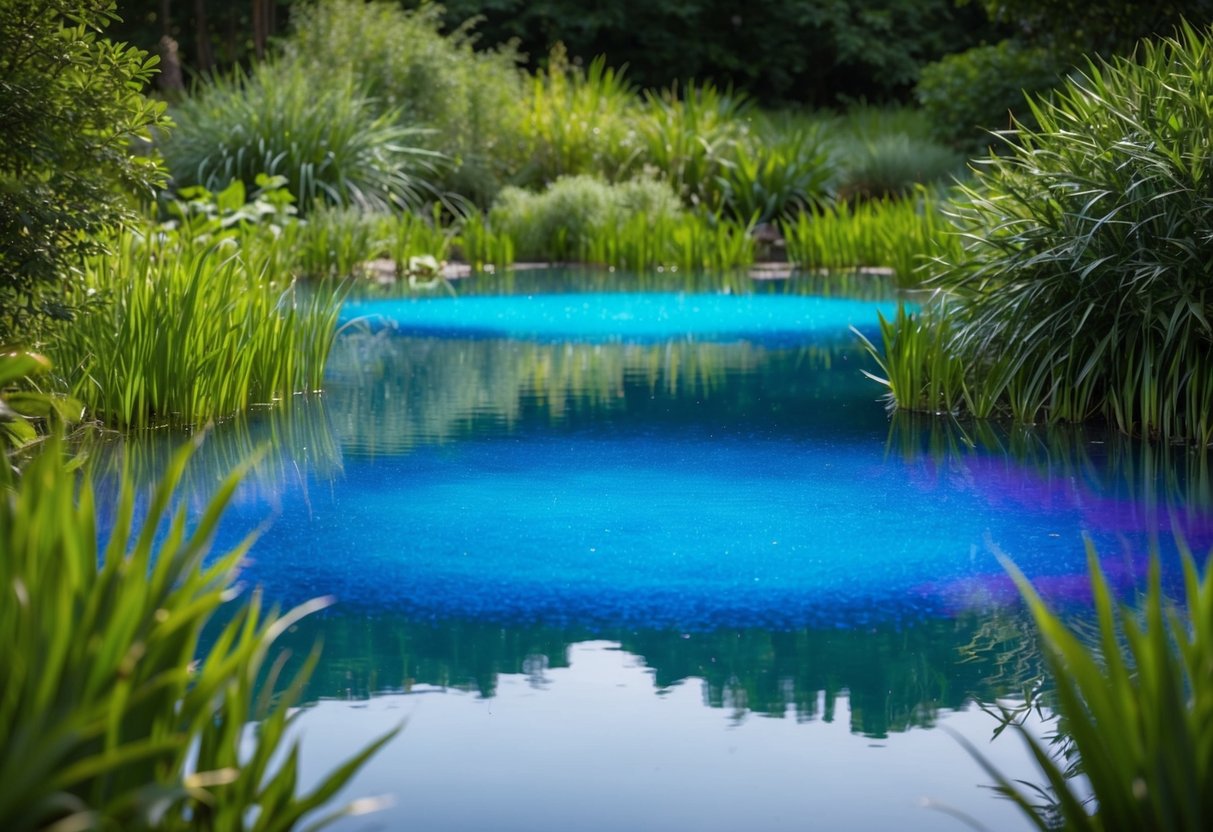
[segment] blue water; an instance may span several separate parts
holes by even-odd
[[[443,334],[455,337],[495,336],[543,340],[612,341],[663,341],[671,338],[797,340],[823,333],[837,336],[853,326],[875,329],[878,311],[890,318],[896,311],[896,303],[789,295],[742,295],[709,293],[645,292],[584,293],[580,294],[536,294],[388,300],[348,302],[342,311],[341,323],[361,320],[373,327],[389,327],[402,332]]]
[[[270,452],[241,488],[223,524],[220,549],[269,520],[242,576],[278,604],[332,595],[336,605],[285,633],[282,643],[302,657],[319,638],[326,647],[305,696],[313,705],[302,720],[305,781],[408,715],[408,728],[344,793],[348,798],[387,791],[397,807],[341,828],[660,830],[803,829],[808,822],[858,829],[963,829],[951,816],[918,808],[919,798],[946,803],[997,829],[1023,828],[1011,807],[978,787],[989,779],[936,724],[945,724],[993,753],[1012,776],[1039,780],[1015,739],[986,745],[994,723],[972,705],[1018,694],[1043,671],[1032,630],[999,557],[1009,558],[1076,621],[1090,611],[1085,548],[1092,541],[1113,584],[1128,599],[1141,586],[1155,545],[1169,587],[1178,577],[1174,527],[1201,553],[1213,546],[1213,507],[1207,463],[1183,449],[1153,448],[1095,431],[1058,432],[889,416],[853,327],[871,335],[896,302],[805,296],[794,282],[726,293],[544,292],[544,273],[509,296],[498,286],[455,285],[456,297],[352,302],[320,397],[215,429],[195,460],[189,497],[196,505],[231,462],[268,440]],[[159,432],[139,440],[150,469],[174,440]]]

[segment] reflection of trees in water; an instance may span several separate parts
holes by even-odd
[[[1042,673],[1029,620],[1016,607],[944,620],[928,620],[901,627],[884,626],[866,630],[804,630],[777,632],[753,629],[698,633],[670,631],[594,632],[538,626],[508,627],[473,621],[422,623],[392,617],[334,613],[303,620],[282,642],[298,656],[306,655],[315,639],[322,638],[325,649],[306,694],[307,698],[364,698],[383,692],[407,690],[416,685],[434,685],[494,696],[500,674],[527,675],[535,685],[546,683],[546,669],[567,667],[569,646],[591,638],[615,641],[651,670],[656,691],[694,679],[703,685],[705,706],[732,710],[738,720],[748,714],[809,720],[833,720],[837,697],[848,696],[852,731],[875,737],[933,724],[940,710],[963,708],[971,701],[1018,694]]]
[[[786,417],[805,416],[805,402],[827,403],[841,394],[873,399],[857,367],[862,358],[850,337],[792,347],[776,347],[748,342],[721,343],[677,341],[654,344],[545,343],[499,339],[455,339],[401,336],[383,332],[349,332],[338,341],[331,359],[326,401],[342,448],[354,454],[397,454],[426,443],[509,429],[521,423],[559,425],[677,417],[739,423],[747,419],[761,426],[782,408]],[[842,363],[844,374],[827,372]]]

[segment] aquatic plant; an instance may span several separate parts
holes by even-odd
[[[1205,161],[1213,102],[1206,93],[1213,81],[1213,51],[1208,34],[1186,26],[1177,37],[1143,43],[1135,57],[1094,62],[1047,99],[1032,102],[1037,128],[1020,127],[1003,155],[987,159],[956,204],[955,219],[967,238],[963,252],[949,252],[940,258],[937,285],[956,297],[953,347],[973,370],[977,384],[1003,390],[1016,419],[1076,422],[1098,416],[1124,432],[1205,443],[1213,442],[1213,280],[1207,251],[1213,216],[1213,171]]]
[[[0,465],[0,584],[14,595],[0,607],[0,690],[0,827],[16,832],[55,828],[291,830],[310,818],[314,829],[361,808],[354,804],[315,819],[336,793],[396,731],[388,732],[305,791],[298,789],[299,743],[287,738],[294,708],[316,658],[315,652],[299,672],[282,677],[282,658],[271,657],[277,638],[304,616],[329,602],[319,599],[283,614],[264,608],[259,594],[231,602],[235,576],[253,538],[216,557],[207,556],[218,522],[239,481],[241,469],[224,479],[195,525],[170,507],[192,449],[176,452],[138,522],[133,479],[120,476],[112,530],[103,547],[99,539],[95,488],[58,438],[52,438],[18,476]]]
[[[825,202],[834,173],[828,146],[821,130],[799,128],[785,131],[769,128],[748,140],[735,144],[725,166],[718,175],[724,206],[733,217],[743,221],[767,222],[793,216],[811,206],[819,206]]]
[[[419,127],[401,125],[398,112],[378,112],[350,73],[337,70],[320,75],[284,61],[265,61],[244,72],[209,79],[171,111],[178,129],[158,143],[177,187],[200,185],[217,192],[238,178],[252,191],[258,174],[284,176],[302,214],[323,204],[378,210],[416,205],[435,192],[433,181],[444,156],[425,147]]]
[[[92,416],[114,425],[137,427],[163,423],[198,424],[287,396],[320,388],[325,362],[335,334],[341,289],[300,292],[289,278],[257,272],[228,241],[207,245],[180,239],[151,227],[144,235],[125,234],[112,241],[112,253],[86,263],[82,293],[100,298],[53,345],[52,356],[67,389],[84,403]]]
[[[946,347],[949,335],[946,316],[942,316],[942,322],[936,322],[935,311],[908,313],[904,304],[900,304],[892,322],[878,312],[882,344],[880,349],[858,329],[853,330],[882,372],[883,377],[864,370],[865,375],[888,388],[887,398],[891,406],[905,410],[941,414],[955,414],[965,397],[964,366]]]
[[[994,779],[1000,792],[1015,802],[1036,828],[1085,830],[1204,829],[1213,815],[1213,793],[1207,788],[1213,767],[1213,571],[1207,563],[1201,579],[1190,551],[1180,542],[1185,593],[1178,606],[1165,600],[1157,557],[1152,561],[1148,587],[1140,611],[1116,604],[1093,547],[1088,543],[1088,564],[1098,623],[1098,643],[1087,644],[1040,598],[1026,577],[1008,562],[1008,567],[1032,613],[1053,688],[1051,703],[1059,714],[1064,747],[1077,758],[1074,765],[1056,757],[1051,747],[1021,728],[1020,733],[1048,786],[1033,789],[1004,776],[970,742],[958,737]]]
[[[472,212],[460,222],[456,243],[463,259],[474,271],[497,270],[507,268],[515,262],[515,248],[513,240],[508,234],[499,232],[494,229],[486,216],[478,212]]]
[[[962,248],[961,240],[951,222],[944,214],[940,199],[930,189],[918,188],[913,199],[883,199],[856,203],[840,202],[828,207],[812,208],[781,224],[786,243],[789,260],[803,269],[845,271],[865,267],[887,267],[892,269],[899,283],[909,286],[921,283],[920,267],[929,259],[958,256]]]

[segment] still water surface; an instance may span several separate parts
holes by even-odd
[[[283,604],[331,594],[339,602],[287,636],[302,655],[319,636],[325,646],[302,721],[306,772],[316,774],[407,717],[407,727],[354,783],[347,795],[392,794],[395,807],[342,828],[521,829],[963,829],[958,819],[922,805],[935,800],[998,830],[1025,827],[1008,805],[980,787],[987,779],[941,725],[970,737],[1014,773],[1032,776],[1019,743],[1012,735],[986,745],[995,723],[973,703],[1017,695],[1041,673],[1029,626],[997,557],[1008,556],[1078,620],[1087,604],[1084,539],[1093,540],[1115,585],[1127,595],[1142,582],[1149,544],[1160,535],[1166,573],[1176,575],[1167,533],[1175,522],[1199,551],[1213,545],[1213,512],[1208,477],[1192,458],[1096,435],[1015,431],[888,418],[851,325],[874,335],[877,311],[892,309],[864,286],[856,299],[821,299],[794,283],[691,294],[553,294],[538,277],[510,285],[464,283],[452,297],[356,303],[336,348],[324,397],[214,432],[197,462],[199,484],[257,440],[271,439],[272,453],[242,490],[224,528],[230,539],[271,517],[244,577]],[[160,451],[151,441],[142,447],[152,466]]]

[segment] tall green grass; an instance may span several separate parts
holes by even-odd
[[[1206,830],[1213,815],[1213,791],[1208,788],[1213,772],[1213,570],[1207,562],[1201,579],[1190,551],[1181,546],[1185,594],[1177,605],[1164,598],[1157,558],[1152,563],[1148,588],[1140,611],[1116,605],[1093,548],[1088,545],[1088,561],[1098,623],[1098,644],[1090,646],[1068,629],[1061,616],[1046,605],[1020,571],[1007,564],[1031,610],[1055,691],[1053,696],[1066,744],[1077,757],[1077,766],[1056,758],[1049,747],[1025,731],[1020,732],[1048,786],[1045,790],[1031,789],[1006,777],[967,741],[960,739],[995,780],[999,791],[1013,800],[1037,829],[1109,830]],[[1084,786],[1071,775],[1076,771],[1083,776]]]
[[[1032,103],[1036,129],[1020,128],[1002,156],[988,158],[956,207],[957,220],[968,241],[963,252],[945,256],[938,282],[958,299],[954,347],[991,387],[1006,389],[1018,418],[1076,422],[1097,416],[1128,433],[1206,444],[1213,443],[1213,263],[1208,256],[1209,229],[1213,224],[1213,169],[1208,163],[1208,138],[1213,127],[1213,50],[1208,33],[1187,27],[1175,38],[1144,42],[1134,57],[1095,63],[1045,100]]]
[[[941,202],[930,190],[919,188],[912,199],[884,199],[862,202],[840,202],[828,207],[813,208],[782,224],[789,260],[805,270],[851,271],[863,267],[890,267],[902,285],[917,285],[923,279],[920,269],[929,259],[958,257],[963,249],[961,240],[950,220],[943,213]]]
[[[145,236],[127,233],[113,242],[113,253],[90,261],[85,268],[83,291],[100,297],[87,315],[81,315],[54,346],[53,356],[67,387],[95,417],[117,426],[142,427],[165,423],[198,424],[284,397],[320,389],[326,360],[335,335],[341,289],[302,290],[290,280],[256,271],[233,245],[186,242],[153,229]]]
[[[557,46],[549,57],[547,69],[530,78],[524,101],[523,132],[528,146],[528,159],[513,178],[521,184],[538,188],[551,184],[562,177],[595,174],[612,181],[625,175],[637,152],[637,145],[629,126],[636,103],[634,91],[621,72],[607,66],[605,58],[599,56],[583,69],[572,64],[562,46]]]
[[[767,222],[790,218],[811,207],[821,206],[826,202],[834,175],[829,148],[821,131],[801,128],[783,131],[768,127],[735,144],[717,176],[722,204],[735,218],[745,221]]]
[[[0,470],[0,582],[10,596],[0,607],[0,781],[0,827],[15,832],[49,829],[291,830],[309,818],[322,826],[353,810],[349,807],[324,816],[325,806],[366,760],[396,732],[380,738],[305,791],[299,789],[299,745],[286,739],[299,696],[316,656],[294,678],[279,679],[280,666],[271,654],[278,636],[326,600],[309,603],[284,614],[264,609],[259,594],[230,602],[239,565],[253,539],[213,558],[208,553],[218,522],[239,481],[240,470],[225,479],[195,525],[171,505],[191,451],[187,447],[174,456],[138,521],[133,479],[120,477],[114,524],[103,546],[99,541],[94,488],[58,439],[53,439],[15,478],[5,465]]]
[[[723,205],[723,197],[720,179],[747,130],[745,118],[751,104],[744,94],[721,89],[710,83],[688,83],[680,89],[677,85],[659,92],[645,91],[643,110],[634,123],[640,143],[640,162],[655,169],[689,205],[716,210]]]

